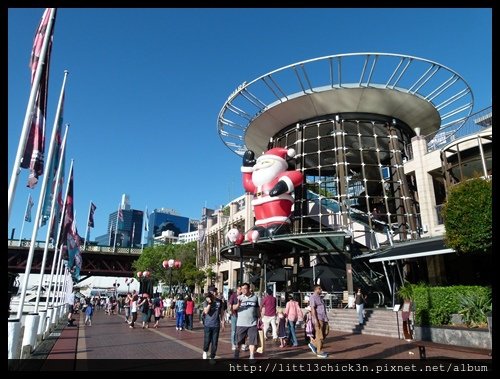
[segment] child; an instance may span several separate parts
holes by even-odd
[[[283,312],[278,312],[277,316],[278,336],[280,340],[280,348],[284,348],[286,345],[286,319]]]
[[[304,316],[305,328],[305,339],[307,343],[311,342],[311,339],[314,339],[314,332],[315,334],[314,326],[312,321],[312,317],[310,309],[310,306],[305,307],[306,313]]]
[[[94,307],[91,301],[89,301],[85,309],[85,325],[91,326],[92,314],[93,316]]]

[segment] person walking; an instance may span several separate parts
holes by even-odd
[[[141,310],[142,316],[142,328],[149,328],[150,309],[152,308],[152,303],[149,298],[149,295],[146,293],[144,293],[142,299],[138,304],[138,306]]]
[[[246,338],[250,353],[249,358],[250,360],[254,360],[255,347],[258,343],[257,324],[259,313],[259,301],[256,295],[250,291],[250,287],[249,283],[244,283],[241,287],[242,294],[238,298],[238,303],[233,306],[233,310],[238,311],[236,335],[237,347],[234,353],[234,358],[239,360],[239,353],[241,345],[243,344]]]
[[[211,346],[210,356],[210,360],[213,361],[216,355],[220,330],[224,331],[225,326],[224,317],[224,312],[221,300],[215,297],[215,289],[212,287],[210,292],[206,294],[203,311],[204,317],[204,326],[203,359],[208,359],[208,351]]]
[[[188,295],[187,297],[186,295],[185,306],[185,328],[188,330],[193,330],[193,318],[194,308],[195,304],[190,295]]]
[[[232,292],[229,297],[228,302],[228,307],[230,312],[231,330],[231,335],[232,351],[236,350],[237,346],[236,335],[236,328],[237,322],[238,312],[233,309],[233,305],[238,304],[238,298],[241,294],[241,286],[238,286],[235,291]]]
[[[158,328],[159,321],[162,315],[163,307],[163,303],[159,294],[156,294],[154,299],[153,302],[153,308],[154,318],[155,322],[153,328]]]
[[[183,331],[185,312],[185,302],[179,294],[175,302],[176,325],[176,330]]]
[[[72,326],[70,327],[77,326],[74,324],[75,318],[74,320],[73,315],[75,312],[75,306],[74,308],[75,302],[75,296],[76,288],[74,288],[71,292],[67,294],[66,299],[67,308],[68,312],[67,318],[68,322],[67,321],[67,326]]]
[[[363,325],[364,323],[364,307],[366,303],[366,296],[362,294],[361,288],[358,288],[355,298],[356,311],[357,313],[359,325]]]
[[[130,304],[131,320],[129,327],[130,328],[134,328],[135,322],[137,321],[138,313],[137,315],[138,305],[138,301],[139,299],[137,294],[135,290],[133,292]]]
[[[311,295],[309,300],[311,311],[311,316],[315,331],[314,336],[308,346],[317,357],[323,358],[327,358],[328,354],[322,351],[323,342],[329,332],[328,318],[327,316],[326,307],[323,300],[320,296],[322,290],[320,285],[316,285],[313,290],[313,294]]]
[[[85,320],[84,325],[92,326],[92,318],[94,311],[94,307],[92,303],[92,300],[91,302],[89,298],[85,310]]]
[[[264,339],[268,340],[266,334],[270,323],[272,330],[272,336],[273,340],[277,340],[278,336],[277,331],[276,317],[277,313],[276,314],[277,299],[273,295],[273,291],[270,287],[266,290],[267,294],[264,298],[261,305],[262,309],[262,319],[263,323]]]
[[[124,301],[124,306],[126,322],[129,323],[130,313],[130,305],[132,297],[131,293],[129,292],[128,292]]]
[[[285,310],[285,315],[288,321],[288,328],[290,337],[290,341],[294,347],[298,346],[298,340],[296,334],[296,325],[298,320],[303,320],[304,316],[296,297],[293,294],[289,296],[289,300],[286,305]]]

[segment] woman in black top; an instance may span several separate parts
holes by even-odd
[[[364,306],[366,302],[365,298],[367,297],[363,295],[361,291],[361,288],[358,288],[355,298],[356,311],[358,316],[358,321],[361,326],[364,322]]]

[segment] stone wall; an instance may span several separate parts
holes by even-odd
[[[415,326],[414,331],[414,339],[452,345],[478,348],[491,349],[491,333],[486,329],[455,328],[435,327],[425,327]]]

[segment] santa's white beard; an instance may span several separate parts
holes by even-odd
[[[252,175],[252,181],[255,186],[261,186],[270,182],[277,177],[280,173],[284,171],[280,164],[277,162],[273,162],[273,164],[263,168],[257,169],[254,168]]]

